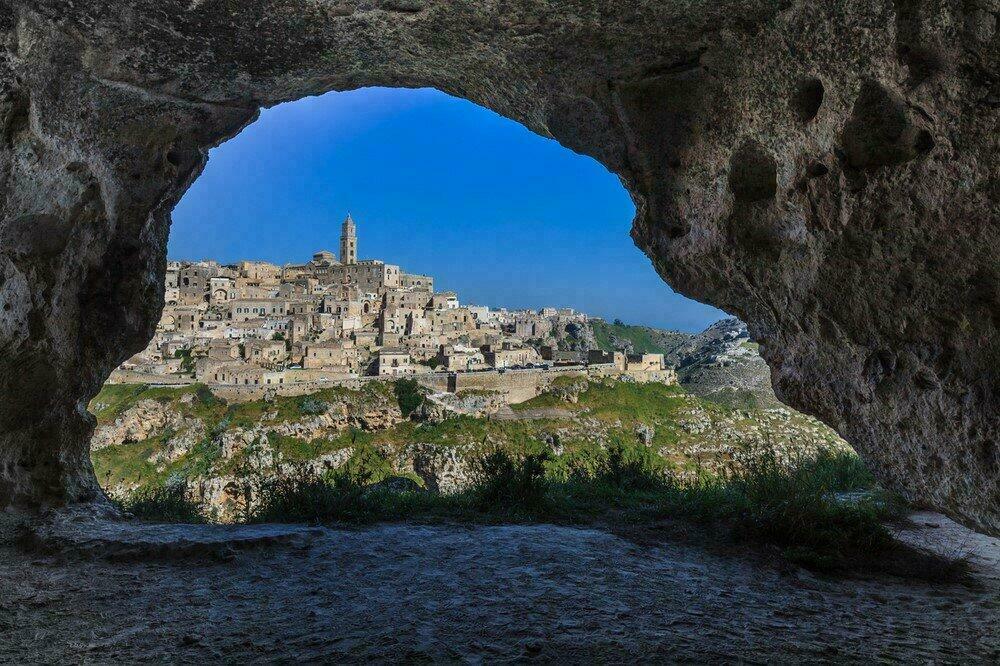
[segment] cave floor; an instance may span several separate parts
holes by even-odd
[[[747,556],[706,547],[675,531],[661,539],[598,530],[549,526],[443,526],[387,525],[355,530],[293,528],[295,539],[276,526],[265,547],[199,558],[195,548],[178,557],[158,555],[145,562],[117,553],[118,562],[77,553],[29,551],[7,539],[0,551],[0,663],[378,661],[488,662],[533,660],[551,662],[868,662],[872,661],[997,663],[1000,653],[1000,541],[970,533],[937,515],[921,514],[906,538],[969,552],[973,575],[965,582],[932,584],[884,577],[831,578],[780,565],[762,554]]]

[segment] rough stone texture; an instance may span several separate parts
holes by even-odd
[[[632,236],[675,289],[741,316],[762,346],[779,398],[836,426],[890,486],[981,529],[1000,533],[1000,283],[997,158],[1000,91],[997,0],[692,0],[504,0],[76,0],[2,0],[0,19],[4,48],[0,62],[0,303],[0,502],[33,505],[99,498],[86,453],[92,421],[83,408],[113,368],[150,338],[161,303],[169,211],[204,164],[207,148],[235,134],[262,107],[316,93],[368,85],[431,86],[486,106],[599,161],[621,176],[638,208]]]
[[[348,530],[290,528],[282,526],[197,526],[144,528],[86,523],[40,533],[37,546],[27,554],[0,541],[0,630],[4,638],[2,660],[13,664],[224,663],[482,663],[631,664],[635,663],[730,664],[995,664],[1000,657],[997,611],[1000,606],[1000,540],[970,533],[939,515],[926,514],[903,536],[951,555],[970,552],[970,582],[929,584],[886,576],[834,578],[777,566],[762,554],[705,551],[695,535],[663,539],[664,530],[620,534],[555,526],[434,526],[390,525]],[[79,542],[96,532],[95,549]]]

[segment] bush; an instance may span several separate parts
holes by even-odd
[[[472,485],[469,492],[475,508],[482,512],[497,512],[534,515],[544,512],[548,505],[546,494],[545,467],[546,455],[528,455],[518,459],[513,458],[506,450],[496,449],[473,462],[472,468]]]
[[[352,474],[350,470],[343,468],[320,475],[303,467],[289,473],[282,473],[256,481],[254,489],[246,488],[245,505],[240,517],[241,522],[252,523],[281,522],[318,524],[335,523],[369,524],[381,521],[395,521],[409,519],[427,519],[435,517],[457,519],[467,514],[463,497],[444,495],[418,490],[415,482],[399,483],[403,478],[397,477],[394,484],[368,485]]]
[[[850,452],[825,448],[819,450],[814,458],[801,459],[797,467],[797,473],[819,485],[830,492],[846,492],[876,489],[876,480],[858,456]]]
[[[628,446],[619,440],[611,443],[599,459],[593,476],[593,480],[621,491],[644,491],[657,489],[664,483],[664,472],[662,463],[648,447],[637,445]]]
[[[302,467],[293,472],[277,475],[261,480],[252,492],[252,497],[244,511],[243,521],[250,523],[279,522],[306,523],[316,523],[332,521],[357,521],[365,514],[363,485],[351,479],[349,474],[334,472],[324,478]]]
[[[195,369],[195,359],[193,358],[191,349],[179,349],[174,351],[174,359],[181,359],[181,374],[193,374]]]
[[[367,485],[377,483],[392,475],[394,471],[391,465],[384,455],[377,449],[369,444],[357,444],[354,437],[354,449],[351,456],[344,466],[343,473],[354,483],[360,485]]]
[[[110,498],[124,512],[142,520],[173,523],[202,523],[207,522],[199,504],[188,499],[186,495],[186,482],[172,480],[161,486],[143,487],[120,496]]]
[[[763,541],[781,546],[789,559],[820,569],[846,568],[854,561],[894,547],[895,543],[884,523],[897,515],[897,506],[881,493],[850,501],[837,497],[839,491],[872,488],[871,477],[855,457],[843,453],[823,452],[814,457],[783,464],[771,447],[753,451],[746,449],[739,451],[719,475],[706,475],[689,482],[673,481],[666,490],[660,509],[660,514],[729,525],[737,538]]]
[[[394,387],[394,392],[398,405],[403,416],[408,416],[414,412],[424,401],[424,393],[417,381],[409,379],[400,379],[395,382]]]
[[[298,405],[300,413],[304,415],[317,415],[326,413],[330,407],[329,403],[310,397],[305,397],[300,399]]]
[[[218,399],[206,385],[199,384],[195,391],[195,395],[202,406],[210,407],[224,403],[219,398]]]

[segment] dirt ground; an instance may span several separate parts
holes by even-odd
[[[566,663],[619,662],[811,662],[998,663],[1000,653],[1000,541],[973,534],[935,514],[916,515],[914,529],[902,536],[952,552],[969,553],[974,575],[962,584],[930,584],[890,578],[829,578],[776,564],[764,557],[717,553],[682,538],[635,539],[600,530],[541,525],[492,527],[388,525],[356,530],[270,526],[247,528],[99,528],[82,521],[75,536],[41,535],[30,548],[6,535],[0,548],[0,663],[214,662],[231,663],[312,661],[453,662],[533,661]],[[123,529],[138,530],[140,544],[121,545]]]

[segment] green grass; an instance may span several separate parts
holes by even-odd
[[[148,386],[141,384],[109,384],[104,386],[99,394],[90,402],[90,410],[94,415],[99,423],[107,423],[112,422],[122,413],[134,404],[144,392],[148,390]]]
[[[460,415],[437,423],[402,422],[382,431],[345,430],[328,438],[305,441],[270,430],[267,438],[223,461],[219,434],[241,425],[277,424],[318,415],[338,400],[401,408],[401,416],[423,394],[412,386],[374,382],[360,391],[335,388],[304,396],[229,405],[202,386],[159,388],[132,385],[106,387],[92,405],[101,422],[112,420],[140,399],[165,401],[184,416],[203,420],[206,436],[173,462],[150,463],[174,434],[168,431],[144,441],[94,451],[94,469],[105,486],[138,487],[118,499],[127,512],[152,520],[196,520],[206,512],[188,504],[176,481],[232,474],[243,487],[237,516],[245,522],[371,523],[389,521],[497,523],[546,521],[567,524],[626,522],[650,526],[677,519],[722,530],[737,541],[775,545],[789,559],[815,569],[832,571],[920,560],[901,551],[885,524],[899,516],[899,505],[877,488],[874,478],[854,454],[832,448],[785,463],[768,447],[717,460],[712,472],[676,453],[681,431],[677,423],[693,407],[710,416],[733,416],[733,410],[684,395],[678,387],[612,381],[590,382],[573,404],[550,392],[520,405],[516,409],[560,408],[576,415],[572,418],[497,420]],[[419,443],[461,448],[470,463],[471,485],[459,493],[444,494],[416,489],[423,482],[388,483],[401,475],[389,458],[406,446]],[[347,463],[323,476],[307,472],[307,463],[326,453],[343,449],[351,451]],[[651,447],[640,442],[634,428],[641,424],[655,429]],[[253,468],[272,457],[283,467]],[[940,566],[925,558],[927,572],[940,573]],[[259,446],[269,447],[272,456],[260,456]],[[863,491],[860,498],[841,495]]]
[[[108,386],[91,405],[103,413],[100,420],[107,422],[139,400],[152,399],[166,403],[182,417],[200,419],[206,434],[191,450],[173,462],[153,464],[147,460],[167,445],[168,433],[162,433],[148,441],[96,451],[92,457],[100,479],[107,487],[140,485],[177,473],[188,477],[230,475],[242,464],[246,452],[238,451],[232,459],[222,459],[217,441],[222,433],[238,428],[262,427],[269,434],[267,443],[277,459],[292,463],[305,462],[334,451],[358,445],[369,445],[382,450],[399,450],[414,443],[478,450],[500,446],[517,455],[541,454],[557,432],[561,451],[565,449],[567,460],[576,456],[580,461],[598,454],[604,444],[617,441],[632,443],[638,441],[637,428],[644,425],[653,428],[652,447],[682,465],[685,461],[678,446],[693,439],[678,423],[692,409],[719,416],[731,415],[731,410],[683,394],[681,388],[654,383],[642,384],[609,380],[588,383],[585,390],[578,393],[576,404],[559,397],[558,391],[581,381],[578,377],[560,377],[551,391],[514,407],[515,411],[554,408],[569,414],[561,417],[558,411],[545,418],[498,420],[461,415],[434,424],[407,420],[380,431],[343,431],[314,440],[279,434],[281,424],[312,418],[342,400],[353,409],[372,407],[396,409],[401,396],[409,406],[422,393],[404,383],[372,382],[360,390],[333,387],[307,396],[282,397],[269,401],[228,404],[200,385],[177,388],[152,388],[141,386]],[[585,425],[579,419],[598,422],[597,426]],[[548,466],[565,464],[551,461]]]
[[[142,520],[172,523],[204,523],[206,520],[199,504],[187,498],[184,484],[173,483],[160,486],[145,487],[119,497],[111,497],[112,501],[125,513]]]
[[[631,342],[633,353],[641,354],[646,353],[669,353],[669,349],[663,344],[663,338],[675,335],[668,331],[660,331],[642,326],[628,325],[616,320],[612,324],[600,319],[592,319],[590,323],[597,343],[600,349],[607,352],[618,350],[612,339]]]
[[[727,526],[737,539],[758,541],[780,546],[787,558],[813,568],[827,570],[848,569],[855,563],[893,550],[898,546],[885,524],[900,517],[900,505],[876,488],[874,479],[856,456],[841,452],[822,450],[814,456],[802,457],[790,463],[781,463],[773,449],[765,448],[754,451],[742,449],[719,474],[703,474],[687,482],[674,481],[666,488],[654,514],[659,517],[682,518],[706,524]],[[853,500],[842,498],[838,493],[864,491],[869,494]]]
[[[417,489],[414,483],[399,491],[379,483],[394,478],[393,468],[376,448],[358,447],[348,464],[320,476],[301,467],[294,471],[244,479],[246,502],[238,514],[242,522],[343,523],[359,525],[395,521],[484,523],[549,522],[568,524],[590,524],[612,520],[637,525],[658,526],[664,519],[681,520],[723,530],[733,541],[777,545],[785,558],[808,568],[826,572],[873,570],[930,578],[954,576],[963,566],[901,545],[885,525],[900,516],[900,505],[877,489],[871,476],[853,455],[826,451],[783,464],[771,449],[739,452],[722,472],[682,479],[674,475],[661,458],[639,445],[620,440],[589,456],[556,456],[547,452],[517,454],[498,447],[484,452],[472,463],[471,485],[459,493],[443,494]],[[119,501],[133,514],[155,519],[174,520],[203,514],[185,503],[175,491],[145,489]],[[837,493],[866,491],[861,498],[845,499]]]
[[[140,442],[105,448],[92,453],[92,462],[96,477],[105,488],[113,487],[122,484],[154,484],[163,480],[164,476],[149,459],[159,448],[158,440],[153,439]]]
[[[228,425],[251,427],[262,421],[270,423],[282,423],[321,413],[323,404],[347,400],[353,403],[397,401],[391,385],[387,386],[382,382],[369,382],[359,390],[337,387],[327,388],[306,396],[280,396],[268,401],[260,400],[230,405],[214,395],[207,386],[200,384],[178,387],[154,387],[138,384],[105,385],[89,406],[100,424],[113,422],[118,416],[141,400],[157,400],[169,405],[183,416],[202,419],[209,430],[225,419]]]

